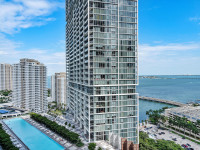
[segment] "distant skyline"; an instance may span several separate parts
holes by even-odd
[[[200,0],[182,0],[180,3],[180,0],[139,0],[139,71],[140,75],[179,74],[200,74],[200,10]],[[61,72],[65,71],[65,0],[0,0],[0,63],[8,63],[12,64],[18,62],[20,58],[33,58],[45,64],[48,68],[48,75],[52,75],[56,72]]]

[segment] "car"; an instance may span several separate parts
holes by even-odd
[[[180,145],[184,148],[188,148],[188,146],[184,144]]]
[[[186,145],[190,147],[191,147],[191,145],[187,143]]]
[[[192,148],[187,148],[187,150],[195,150]]]

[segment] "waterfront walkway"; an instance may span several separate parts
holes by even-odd
[[[139,99],[142,100],[151,101],[156,102],[163,103],[167,104],[181,107],[187,105],[179,102],[176,102],[171,100],[167,100],[159,99],[155,98],[147,97],[140,96]]]

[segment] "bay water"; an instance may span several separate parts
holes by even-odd
[[[137,86],[137,92],[138,92],[140,96],[144,96],[149,97],[158,98],[162,99],[175,101],[183,103],[197,102],[197,100],[200,100],[200,75],[192,76],[194,75],[189,75],[185,76],[181,75],[180,76],[176,75],[164,75],[160,76],[153,76],[149,78],[149,76],[143,76],[139,78],[139,86]],[[149,109],[156,110],[166,106],[170,106],[170,105],[159,103],[141,100],[140,99],[140,104],[139,108],[140,110],[139,114],[140,116],[139,118],[140,122],[147,119],[146,113]]]

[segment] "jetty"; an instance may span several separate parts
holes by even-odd
[[[155,102],[167,104],[176,106],[181,107],[187,105],[179,102],[177,102],[170,100],[166,100],[155,98],[150,97],[146,97],[140,96],[139,99],[142,100],[150,101]]]

